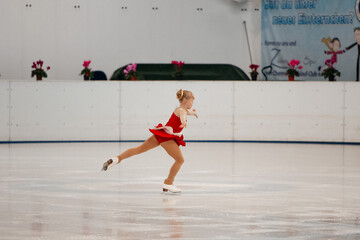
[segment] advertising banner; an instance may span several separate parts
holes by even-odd
[[[262,48],[261,52],[262,56],[262,79],[266,80],[288,80],[287,71],[289,67],[288,63],[292,60],[297,60],[301,63],[295,67],[300,76],[295,76],[295,80],[325,80],[321,74],[328,72],[328,68],[333,68],[339,71],[341,75],[334,78],[338,81],[355,81],[359,79],[360,31],[360,14],[359,12],[360,0],[262,0]]]

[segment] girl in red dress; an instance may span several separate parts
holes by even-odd
[[[187,115],[192,115],[198,117],[196,111],[191,109],[193,105],[194,97],[191,91],[184,90],[180,89],[177,93],[177,98],[180,102],[180,106],[176,108],[165,126],[160,124],[149,131],[154,134],[144,142],[144,143],[137,147],[128,149],[118,156],[110,159],[103,164],[102,170],[105,171],[111,166],[118,164],[123,160],[130,157],[147,151],[160,145],[164,148],[167,152],[175,161],[171,168],[168,176],[165,180],[163,186],[163,191],[166,192],[168,191],[176,193],[182,192],[181,190],[173,184],[175,178],[185,160],[179,147],[180,145],[185,146],[185,142],[183,140],[183,136],[180,132],[187,126]]]

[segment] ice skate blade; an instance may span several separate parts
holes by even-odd
[[[182,191],[178,191],[174,192],[167,189],[163,188],[163,193],[166,194],[180,194],[181,192]]]

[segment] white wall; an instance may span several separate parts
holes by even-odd
[[[336,142],[360,142],[360,84],[347,82],[264,82],[202,81],[158,81],[132,82],[128,81],[114,82],[75,82],[57,81],[29,82],[9,80],[0,82],[0,141],[105,140],[143,140],[150,136],[148,129],[160,123],[165,124],[178,103],[175,97],[176,91],[181,88],[192,90],[196,97],[194,107],[199,112],[199,119],[189,117],[188,128],[184,130],[185,140],[252,140],[275,141],[313,141]]]
[[[50,65],[49,80],[82,80],[79,75],[84,60],[92,60],[91,68],[105,71],[108,77],[119,67],[131,62],[144,63],[169,63],[173,60],[182,60],[188,63],[228,63],[238,66],[248,73],[250,60],[243,21],[247,22],[250,43],[254,62],[260,64],[260,34],[261,12],[254,9],[260,9],[260,0],[237,3],[231,0],[94,0],[1,0],[0,5],[0,28],[1,32],[0,51],[0,79],[30,79],[30,75],[32,62],[40,59],[44,60],[46,66]]]

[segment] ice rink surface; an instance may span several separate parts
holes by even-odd
[[[129,159],[105,172],[100,171],[104,160],[140,143],[52,143],[48,144],[0,144],[0,238],[5,240],[20,239],[32,240],[37,239],[81,240],[116,239],[189,239],[248,239],[252,240],[271,239],[360,239],[360,145],[283,144],[257,143],[189,143],[182,150],[186,161],[174,183],[182,189],[182,194],[162,194],[162,183],[168,173],[172,160],[161,147]]]

